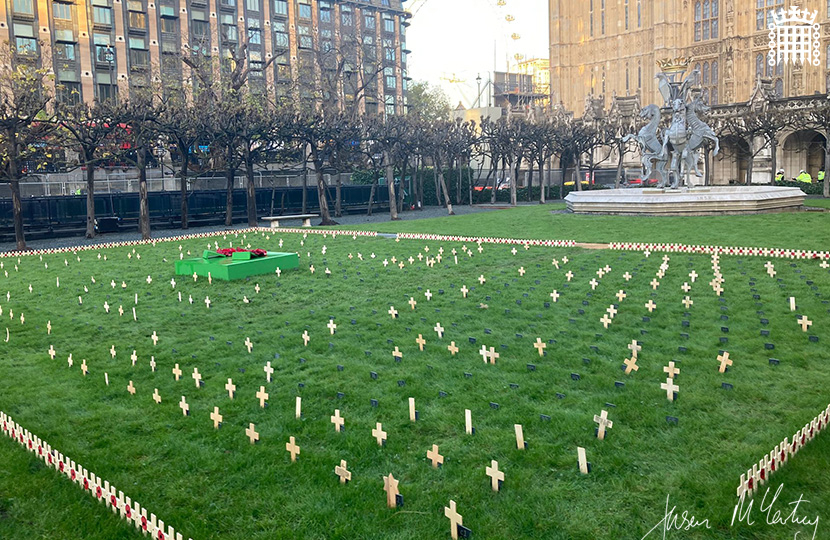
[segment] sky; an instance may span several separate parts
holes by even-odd
[[[475,105],[477,90],[476,76],[480,74],[482,81],[482,106],[487,104],[487,92],[483,90],[492,70],[504,71],[508,60],[515,64],[515,55],[520,54],[527,58],[548,58],[548,15],[547,0],[504,0],[505,6],[498,6],[498,0],[407,0],[403,6],[414,14],[407,32],[407,47],[413,52],[407,57],[409,74],[415,81],[425,81],[441,87],[447,94],[454,109],[460,101],[468,108]],[[518,41],[511,38],[513,33],[520,35]],[[515,19],[511,23],[506,20],[509,14]],[[447,79],[459,80],[464,82],[451,82]]]

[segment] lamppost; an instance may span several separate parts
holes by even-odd
[[[481,106],[481,83],[482,79],[479,73],[476,78],[476,80],[478,88],[478,92],[476,106],[478,108],[482,107]]]

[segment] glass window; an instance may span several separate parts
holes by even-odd
[[[176,33],[178,30],[178,19],[162,18],[161,21],[161,31],[167,33]]]
[[[146,14],[137,12],[129,12],[129,27],[137,29],[146,29]]]
[[[281,32],[275,32],[274,39],[274,44],[275,48],[289,48],[289,37],[287,33]]]
[[[396,52],[394,48],[385,48],[384,50],[384,54],[385,60],[394,62],[396,59]]]
[[[130,49],[130,65],[133,67],[145,67],[149,66],[149,51],[136,49]]]
[[[376,27],[376,20],[375,16],[371,15],[366,15],[364,18],[364,28],[368,30],[374,30]],[[830,0],[827,1],[830,2]]]
[[[140,37],[129,37],[129,49],[146,49],[146,42],[144,38]]]
[[[222,39],[229,41],[238,41],[238,28],[234,25],[222,25],[221,29]]]
[[[385,76],[386,82],[386,87],[390,89],[395,89],[396,87],[396,78],[393,76],[387,76],[386,78]]]
[[[80,83],[60,81],[56,86],[56,100],[65,104],[78,104],[81,100],[81,88]]]
[[[288,4],[287,0],[275,0],[274,5],[274,11],[275,15],[284,16],[288,16]]]
[[[17,54],[28,56],[37,56],[37,42],[34,38],[22,37],[15,37],[15,46]]]
[[[318,3],[319,11],[319,21],[322,23],[332,23],[332,6],[331,2],[327,1],[320,0]]]
[[[629,30],[629,0],[625,0],[624,11],[624,20],[625,30]]]
[[[783,97],[783,80],[781,79],[776,79],[775,84],[775,93],[776,97],[780,98]]]
[[[33,0],[13,0],[13,8],[15,13],[33,15],[34,13],[33,4]]]
[[[353,26],[353,21],[354,21],[353,17],[353,13],[349,12],[341,12],[341,24],[344,26]]]
[[[69,4],[58,3],[56,1],[53,5],[53,15],[55,19],[70,20],[72,19],[72,6]]]
[[[59,60],[66,61],[73,61],[76,59],[75,50],[75,44],[71,43],[55,43],[54,48],[55,55]]]
[[[641,0],[637,0],[637,12],[638,28],[643,26],[642,25],[642,11]]]
[[[176,9],[172,6],[166,5],[162,5],[160,8],[160,17],[177,17]]]
[[[249,11],[260,11],[260,0],[246,0],[246,6]]]
[[[395,23],[393,19],[391,19],[384,17],[384,31],[388,33],[394,33],[395,29]]]
[[[374,36],[368,35],[364,35],[363,38],[363,43],[366,45],[374,45]]]
[[[300,9],[298,14],[299,18],[306,19],[311,19],[312,14],[311,5],[307,4],[299,4],[298,8]]]
[[[202,38],[209,35],[209,23],[202,21],[198,20],[194,20],[192,23],[192,33],[194,37],[198,37]]]
[[[261,34],[261,30],[257,29],[249,29],[248,34],[250,44],[261,44],[262,40]]]
[[[698,41],[712,39],[717,39],[719,35],[719,23],[718,19],[719,13],[718,0],[698,0],[694,6],[694,40]]]
[[[29,23],[19,23],[15,22],[13,26],[15,36],[20,37],[34,37],[34,31],[32,25]]]

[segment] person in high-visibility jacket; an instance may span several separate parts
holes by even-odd
[[[826,170],[822,169],[818,172],[817,177],[817,181],[820,183],[824,181],[825,177],[825,171]]]
[[[802,182],[807,184],[811,184],[812,183],[812,179],[811,175],[804,170],[801,170],[799,174],[796,178],[797,181]]]
[[[783,182],[784,180],[784,174],[785,174],[783,169],[778,169],[778,170],[775,177],[775,182]]]

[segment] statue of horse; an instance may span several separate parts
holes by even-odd
[[[665,134],[663,142],[663,153],[666,154],[668,145],[671,144],[672,155],[669,176],[672,179],[671,188],[675,189],[679,187],[681,183],[681,158],[685,156],[688,142],[689,142],[687,124],[686,120],[687,110],[686,103],[681,99],[675,99],[671,102],[672,112],[672,121]],[[665,187],[668,179],[664,179],[657,187]]]
[[[658,137],[658,128],[661,117],[660,107],[652,104],[642,109],[640,113],[640,117],[649,119],[648,124],[639,130],[636,136],[629,134],[624,137],[623,142],[627,142],[632,139],[636,140],[640,147],[642,157],[641,162],[645,172],[644,178],[648,180],[654,169],[660,174],[661,182],[665,182],[666,177],[665,168],[668,161],[664,149],[664,145],[660,141]],[[656,166],[655,168],[652,161],[656,161]]]
[[[687,175],[690,170],[694,168],[696,176],[701,177],[702,175],[697,166],[698,159],[698,151],[707,140],[713,142],[715,146],[714,153],[715,157],[719,152],[719,140],[714,131],[697,116],[697,112],[706,112],[711,109],[698,97],[691,102],[687,107],[686,120],[690,136],[683,156]]]

